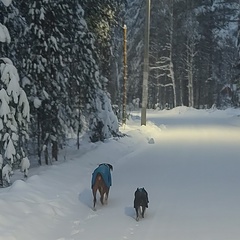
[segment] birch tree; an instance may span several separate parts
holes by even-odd
[[[157,60],[154,67],[151,67],[151,70],[156,69],[160,70],[159,74],[167,80],[163,81],[166,82],[161,84],[165,89],[170,86],[172,89],[172,99],[170,103],[171,107],[175,107],[177,106],[176,85],[175,75],[174,71],[173,54],[173,44],[174,22],[174,10],[173,12],[174,4],[174,0],[169,0],[171,1],[163,1],[162,12],[164,15],[166,19],[165,25],[163,25],[165,29],[166,38],[167,40],[164,47],[163,46],[163,51],[161,52],[161,56],[159,60]]]
[[[187,37],[186,44],[186,69],[187,73],[188,91],[188,106],[190,107],[194,107],[194,79],[196,71],[196,66],[194,62],[194,59],[197,53],[196,44],[197,44],[198,32],[197,25],[198,27],[197,21],[195,17],[193,6],[193,2],[191,1],[187,1],[187,17],[185,27],[186,31],[185,33]]]

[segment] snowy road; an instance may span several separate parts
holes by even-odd
[[[134,114],[133,118],[122,131],[126,133],[128,137],[88,146],[86,153],[82,155],[76,150],[65,152],[66,163],[56,165],[42,172],[37,176],[30,177],[26,182],[18,181],[10,188],[0,192],[1,223],[0,230],[0,240],[24,240],[28,239],[45,240],[151,240],[159,239],[164,240],[238,240],[240,235],[240,192],[239,188],[240,178],[240,117],[225,111],[200,111],[184,108],[177,108],[170,111],[153,111],[148,113],[148,121],[147,126],[140,126],[139,113]],[[104,162],[110,162],[114,167],[112,175],[113,181],[107,206],[97,205],[97,211],[92,211],[92,195],[90,187],[91,175],[97,164]],[[133,205],[133,194],[137,187],[144,187],[148,191],[150,203],[145,218],[136,223]],[[152,145],[150,139],[155,140]]]
[[[184,240],[200,239],[204,240],[211,239],[237,239],[240,233],[239,226],[240,209],[239,205],[240,195],[239,187],[240,179],[240,141],[239,126],[232,123],[236,120],[227,115],[202,113],[203,116],[194,113],[181,116],[173,115],[171,111],[169,116],[160,116],[155,113],[149,115],[149,120],[157,125],[161,129],[149,129],[145,127],[140,128],[139,132],[127,132],[135,139],[139,139],[138,143],[131,141],[131,137],[121,140],[116,144],[118,149],[122,144],[129,147],[127,155],[125,149],[120,150],[110,158],[108,152],[109,146],[105,145],[101,151],[106,150],[106,158],[114,164],[113,183],[108,206],[102,207],[95,213],[89,212],[92,217],[87,230],[81,233],[79,239],[96,239],[96,232],[100,232],[98,239],[130,239],[134,240],[145,239]],[[133,194],[136,187],[144,187],[148,190],[150,202],[145,219],[136,222],[133,207]],[[155,144],[147,143],[150,138],[154,138]],[[109,149],[114,149],[115,145]]]

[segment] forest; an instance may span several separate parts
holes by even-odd
[[[148,109],[170,109],[182,105],[197,108],[217,108],[240,107],[240,63],[239,59],[240,47],[240,0],[97,0],[0,0],[0,147],[0,183],[9,182],[13,170],[19,168],[27,175],[30,164],[48,165],[57,160],[59,148],[63,148],[69,138],[76,138],[76,147],[81,148],[81,138],[86,137],[92,142],[103,141],[108,138],[123,136],[119,131],[122,115],[124,91],[123,84],[126,79],[126,107],[128,112],[141,107],[142,95],[144,40],[144,32],[146,21],[146,5],[150,1],[150,33],[149,56]],[[127,66],[124,66],[124,40],[127,48]],[[127,27],[127,39],[124,39],[124,26]],[[123,73],[127,68],[127,79]]]
[[[148,108],[170,109],[174,107],[183,105],[198,108],[210,108],[214,106],[218,108],[239,107],[239,20],[240,4],[238,0],[198,0],[194,1],[188,0],[151,0],[150,25],[149,64],[148,99]],[[128,9],[124,14],[128,28],[128,104],[134,105],[141,102],[143,71],[144,37],[144,31],[146,15],[146,8],[147,0],[135,1],[128,1]],[[122,45],[119,49],[120,57],[122,54]],[[113,71],[117,74],[115,78],[119,75],[118,71]],[[123,60],[119,58],[119,64]],[[117,42],[116,46],[121,45]],[[122,74],[119,79],[123,78]]]

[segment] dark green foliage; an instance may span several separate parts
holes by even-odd
[[[89,1],[74,0],[70,1],[64,0],[41,0],[27,1],[15,1],[7,8],[0,2],[1,12],[0,16],[9,29],[12,39],[10,44],[0,43],[1,55],[10,57],[16,64],[21,76],[22,85],[27,93],[31,109],[31,119],[30,132],[31,144],[30,149],[36,149],[38,154],[38,163],[42,164],[41,157],[44,151],[46,165],[51,163],[50,150],[52,145],[62,145],[69,133],[75,133],[79,136],[81,132],[90,130],[100,132],[90,125],[93,119],[101,120],[104,116],[112,113],[112,109],[102,109],[106,103],[97,101],[111,102],[106,91],[105,81],[102,75],[104,70],[99,59],[108,59],[109,53],[105,56],[103,52],[109,51],[109,45],[111,38],[109,27],[113,22],[112,16],[115,14],[120,3],[108,1],[95,3],[90,9]],[[103,133],[101,140],[118,130],[113,122],[107,122],[106,131],[109,127],[109,134]],[[95,25],[101,20],[103,21],[103,25]]]

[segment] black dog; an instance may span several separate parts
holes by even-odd
[[[136,219],[138,222],[139,218],[139,214],[141,214],[141,217],[144,218],[144,214],[147,207],[148,209],[148,205],[149,201],[148,198],[148,194],[146,190],[143,188],[137,188],[136,192],[135,190],[134,207],[136,211]]]

